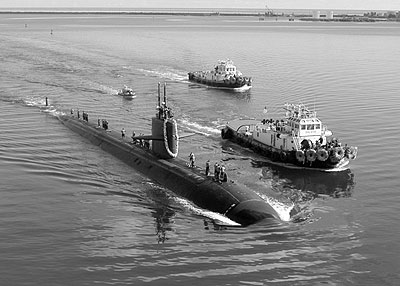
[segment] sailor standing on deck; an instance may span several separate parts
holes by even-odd
[[[220,167],[217,161],[214,165],[214,179],[215,181],[219,181],[220,169]]]
[[[103,121],[103,126],[104,130],[106,130],[107,132],[108,128],[108,121],[104,119],[103,119],[102,123]]]
[[[191,152],[189,156],[190,164],[189,166],[192,168],[195,166],[195,157],[193,153]]]
[[[126,138],[125,137],[126,132],[124,128],[122,128],[121,133],[122,139]]]
[[[225,167],[223,166],[222,165],[220,173],[220,177],[219,178],[221,182],[227,182],[227,175],[225,171]]]
[[[210,170],[210,160],[207,160],[206,163],[205,175],[208,176],[209,176]]]
[[[135,135],[136,137],[135,131],[132,131],[132,137],[131,135],[132,141],[132,143],[136,143]]]

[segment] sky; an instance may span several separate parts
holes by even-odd
[[[271,9],[328,9],[351,10],[400,10],[400,0],[267,0],[175,0],[0,0],[0,8],[63,8],[92,8],[96,7],[101,8],[110,8],[114,9],[119,8],[191,8],[240,8],[265,9],[266,5]]]

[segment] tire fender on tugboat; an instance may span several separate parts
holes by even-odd
[[[341,159],[344,157],[344,151],[342,147],[336,147],[335,149],[338,157]]]
[[[288,160],[288,156],[285,151],[282,151],[280,154],[280,160],[283,162],[287,162]]]
[[[351,147],[348,149],[348,153],[346,157],[351,160],[354,160],[356,158],[357,154],[357,150],[356,148],[358,147]]]
[[[335,164],[339,162],[341,158],[340,157],[337,152],[337,149],[336,148],[332,148],[330,151],[330,153],[329,160],[333,163]]]
[[[307,161],[313,162],[315,161],[317,157],[316,155],[316,151],[313,149],[309,149],[306,151],[306,155]]]
[[[297,150],[296,153],[296,159],[300,162],[304,162],[305,158],[305,156],[304,151],[300,150]]]
[[[317,152],[317,158],[318,160],[323,162],[327,160],[329,156],[327,150],[323,149],[319,149]]]

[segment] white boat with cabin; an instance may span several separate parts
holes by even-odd
[[[236,67],[230,59],[224,61],[220,60],[213,70],[189,72],[188,77],[189,81],[190,81],[206,85],[212,87],[223,89],[227,89],[237,91],[244,91],[249,90],[252,86],[252,81],[251,77],[244,76]]]
[[[230,140],[244,146],[252,149],[257,153],[261,154],[269,158],[274,162],[281,163],[287,166],[325,170],[343,170],[348,165],[350,160],[354,160],[357,155],[358,148],[346,145],[342,146],[338,139],[332,138],[332,132],[324,126],[314,111],[309,110],[304,104],[290,104],[286,103],[284,107],[286,113],[284,119],[275,120],[273,119],[264,119],[260,120],[250,119],[241,119],[230,121],[226,125],[221,131],[222,138]]]
[[[129,87],[125,85],[122,89],[118,91],[118,95],[122,96],[126,98],[135,98],[136,96],[136,95],[132,88]]]

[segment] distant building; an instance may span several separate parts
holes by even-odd
[[[334,16],[334,15],[333,11],[328,11],[327,14],[326,18],[332,20],[333,20]]]

